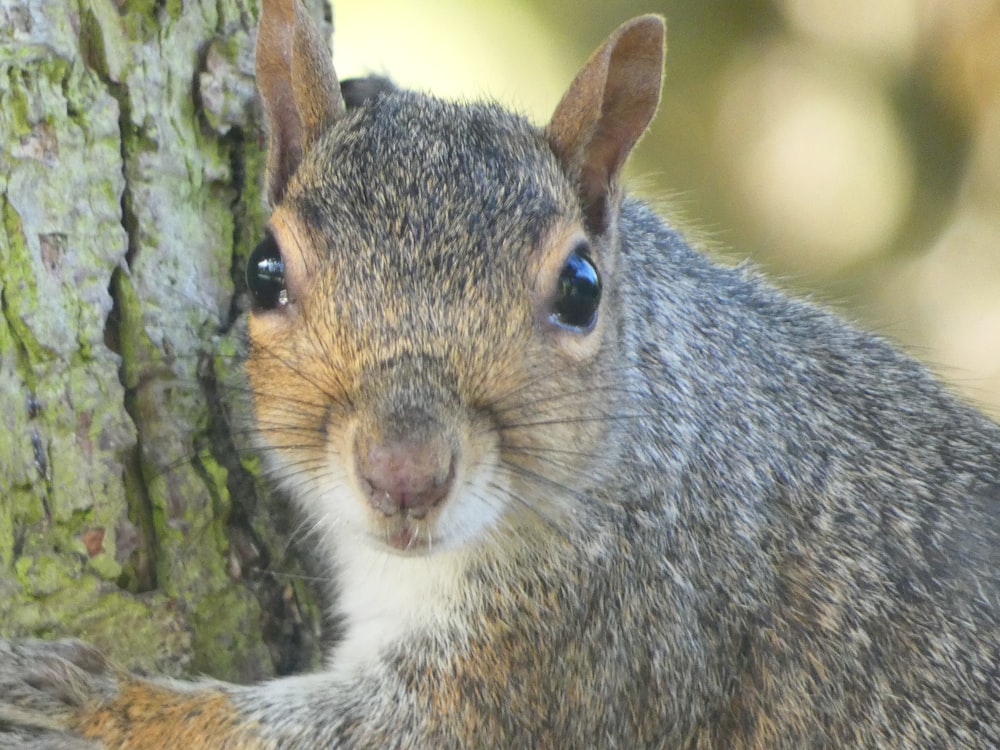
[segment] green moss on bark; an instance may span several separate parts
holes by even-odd
[[[251,565],[267,565],[269,546],[283,549],[277,514],[261,510],[253,460],[242,459],[213,405],[239,377],[233,370],[239,347],[225,335],[246,256],[264,222],[259,180],[263,164],[250,88],[245,10],[229,0],[185,6],[130,0],[120,7],[109,0],[80,0],[74,25],[59,14],[34,14],[29,40],[0,33],[0,411],[0,635],[77,636],[92,641],[120,663],[175,674],[190,668],[224,678],[256,678],[273,670],[261,633],[262,601],[275,602],[273,577],[248,579],[233,538],[261,551]],[[195,84],[203,79],[204,51],[214,42],[227,64],[220,81],[234,81],[210,118]],[[246,398],[226,399],[238,425]]]

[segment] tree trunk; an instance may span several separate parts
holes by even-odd
[[[250,436],[237,359],[242,346],[243,266],[267,218],[260,191],[264,141],[253,86],[253,39],[258,9],[236,0],[184,2],[0,0],[0,419],[0,636],[74,635],[89,640],[124,665],[169,673],[200,672],[243,681],[307,666],[315,657],[316,607],[288,550],[287,505],[264,495],[256,462],[246,451]]]

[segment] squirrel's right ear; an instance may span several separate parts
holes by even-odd
[[[551,147],[567,171],[576,178],[588,229],[599,236],[609,228],[617,177],[630,152],[646,129],[658,106],[662,82],[665,50],[665,22],[660,16],[646,15],[631,20],[620,26],[591,57],[578,74],[558,105],[545,132]]]
[[[256,50],[256,81],[264,106],[270,132],[267,165],[268,196],[272,205],[280,201],[289,180],[313,142],[345,113],[345,107],[329,50],[299,0],[263,0]]]

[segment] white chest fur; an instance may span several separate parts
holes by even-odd
[[[338,539],[336,546],[336,565],[339,595],[335,610],[343,618],[344,636],[328,657],[328,668],[345,677],[356,670],[373,666],[385,649],[417,633],[431,629],[450,628],[456,624],[455,606],[462,593],[462,572],[465,566],[465,553],[458,551],[444,551],[424,556],[403,555],[380,549],[367,541]]]

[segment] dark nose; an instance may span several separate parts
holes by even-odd
[[[405,512],[420,519],[447,496],[454,480],[455,452],[442,440],[418,441],[403,440],[385,443],[361,440],[356,446],[357,465],[359,477],[372,507],[387,516]]]

